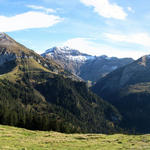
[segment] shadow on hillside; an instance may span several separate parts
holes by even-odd
[[[15,61],[10,61],[6,63],[4,63],[4,64],[0,66],[0,75],[2,75],[6,73],[11,72],[17,65]]]

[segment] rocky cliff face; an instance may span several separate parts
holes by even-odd
[[[96,81],[100,78],[106,75],[112,71],[123,66],[132,62],[133,62],[133,59],[129,58],[125,58],[121,59],[114,57],[108,57],[104,55],[102,56],[96,57],[98,56],[92,56],[87,54],[81,53],[77,50],[72,49],[68,47],[53,47],[41,55],[46,58],[55,60],[56,62],[60,64],[67,70],[80,77],[84,80]]]
[[[0,57],[0,65],[2,65],[7,62],[10,61],[15,60],[16,59],[16,55],[15,54],[7,53],[3,53],[5,54],[1,54]]]

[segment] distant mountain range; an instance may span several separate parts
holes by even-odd
[[[101,78],[102,77],[115,70],[116,69],[121,67],[134,61],[132,58],[121,58],[121,59],[114,57],[107,57],[106,55],[98,56],[93,56],[83,53],[79,52],[78,50],[72,49],[68,47],[54,47],[52,48],[47,50],[41,55],[45,58],[46,58],[54,60],[64,68],[70,72],[82,78],[83,80],[88,81],[88,80],[94,82]]]

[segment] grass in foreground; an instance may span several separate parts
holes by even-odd
[[[123,150],[129,149],[136,150],[149,150],[150,148],[150,135],[125,135],[117,134],[113,135],[95,134],[65,134],[54,132],[32,131],[13,127],[5,126],[0,125],[0,150],[120,150],[118,149]]]

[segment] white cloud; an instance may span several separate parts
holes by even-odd
[[[55,13],[56,11],[55,10],[50,8],[46,8],[42,6],[31,5],[27,5],[27,7],[33,9],[38,10],[42,10],[48,13]]]
[[[87,6],[91,6],[94,7],[94,11],[98,13],[99,15],[104,17],[107,18],[112,18],[116,19],[123,20],[127,17],[127,13],[124,11],[122,7],[114,3],[112,4],[108,1],[110,0],[80,0],[81,2]]]
[[[58,16],[53,15],[49,15],[45,13],[41,12],[30,11],[30,12],[23,13],[15,16],[9,17],[4,16],[0,16],[0,32],[8,32],[20,30],[35,28],[43,28],[50,27],[57,23],[61,22],[63,19]]]
[[[94,43],[89,40],[91,39],[85,38],[75,38],[67,40],[64,44],[63,42],[63,46],[68,46],[68,47],[76,49],[82,51],[80,52],[85,52],[86,50],[87,53],[91,53],[92,49],[93,51]]]
[[[76,49],[84,53],[86,53],[92,55],[100,56],[101,55],[106,55],[110,57],[117,57],[122,58],[127,57],[131,57],[135,59],[136,59],[146,54],[148,54],[148,52],[146,51],[136,51],[132,49],[133,50],[129,49],[117,48],[110,46],[102,44],[97,44],[97,43],[92,41],[91,39],[87,38],[72,38],[74,39],[70,39],[63,43],[61,46],[68,46],[68,47]]]
[[[150,47],[150,36],[146,33],[140,33],[125,35],[121,34],[117,34],[105,33],[105,37],[116,42],[124,42],[136,44],[141,45],[146,47]]]
[[[134,13],[136,12],[130,7],[127,7],[128,11]]]

